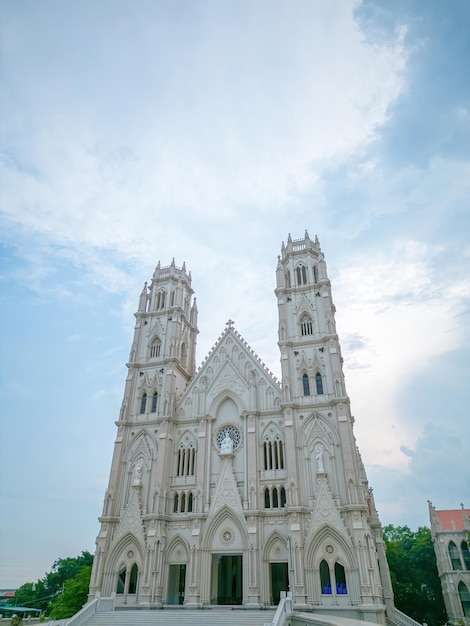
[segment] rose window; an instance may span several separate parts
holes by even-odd
[[[228,436],[232,439],[234,451],[239,445],[241,440],[241,436],[239,430],[232,426],[224,426],[218,433],[216,439],[217,446],[220,451],[223,440]]]

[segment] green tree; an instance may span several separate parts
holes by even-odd
[[[10,603],[14,605],[32,607],[47,612],[49,611],[49,606],[58,595],[61,594],[65,586],[66,581],[74,579],[83,569],[91,566],[93,562],[93,555],[85,551],[78,556],[74,558],[69,557],[64,559],[60,558],[53,563],[51,571],[35,583],[26,583],[17,590],[14,597]]]
[[[384,537],[387,548],[387,555],[395,598],[395,604],[398,609],[419,622],[425,622],[432,626],[439,626],[445,623],[447,619],[436,562],[435,554],[430,529],[426,527],[420,527],[417,531],[413,531],[407,526],[397,526],[389,525],[384,528]]]
[[[67,580],[64,585],[63,593],[59,594],[50,604],[50,617],[53,619],[62,619],[70,617],[80,610],[87,600],[92,567],[89,565],[84,567],[78,572],[74,578]]]

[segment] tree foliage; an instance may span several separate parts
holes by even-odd
[[[92,567],[90,565],[82,568],[75,577],[66,581],[64,585],[63,593],[59,594],[50,604],[50,617],[54,619],[62,619],[70,617],[80,610],[87,600]]]
[[[439,626],[445,623],[447,619],[437,567],[430,529],[426,527],[420,527],[417,531],[413,531],[407,526],[397,526],[389,525],[384,527],[384,538],[387,548],[387,558],[390,570],[395,600],[395,606],[401,611],[421,623],[425,622],[431,626]]]
[[[67,557],[69,558],[59,559],[53,563],[51,571],[35,583],[28,582],[23,585],[15,592],[15,597],[10,601],[14,605],[32,607],[43,611],[47,613],[55,606],[55,601],[65,590],[66,583],[79,577],[82,571],[87,568],[91,568],[93,561],[93,555],[85,551],[75,558]],[[82,603],[86,602],[86,596]]]

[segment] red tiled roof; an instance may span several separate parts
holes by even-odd
[[[466,516],[470,518],[470,510],[456,509],[458,510],[436,510],[436,514],[441,524],[443,530],[449,531],[454,530],[464,530],[463,513],[465,512]]]

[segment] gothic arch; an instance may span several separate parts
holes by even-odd
[[[224,525],[231,524],[240,534],[241,549],[246,550],[248,543],[248,539],[246,527],[242,524],[236,511],[235,511],[226,504],[219,509],[210,522],[206,530],[201,546],[202,549],[211,550],[214,544],[216,534]]]
[[[181,434],[178,438],[175,444],[175,450],[176,452],[179,448],[182,443],[186,447],[192,444],[192,445],[197,451],[197,439],[193,432],[187,427]]]
[[[116,586],[118,574],[123,565],[129,570],[135,562],[140,572],[143,570],[144,560],[144,555],[142,548],[138,539],[132,532],[128,532],[119,540],[113,548],[104,566],[103,571],[114,574],[114,578],[111,582],[111,588],[105,592],[109,595],[114,591]]]
[[[305,314],[309,315],[313,321],[314,308],[308,299],[303,295],[298,306],[296,320],[299,325],[301,317]]]
[[[167,560],[166,558],[168,564],[188,563],[190,550],[188,545],[184,538],[177,534],[171,541],[166,548],[165,551],[167,555]]]
[[[333,561],[336,559],[340,559],[347,570],[358,567],[354,553],[350,544],[340,532],[331,526],[326,524],[315,530],[314,535],[306,546],[305,553],[306,556],[305,561],[308,568],[319,567],[321,560]],[[322,550],[323,546],[331,545],[334,551],[329,555]]]
[[[287,543],[284,537],[275,529],[266,540],[263,553],[263,560],[268,563],[269,562],[281,561],[283,562],[288,560]]]
[[[213,399],[209,408],[209,414],[214,416],[218,414],[222,406],[226,400],[230,400],[234,403],[236,407],[236,411],[232,420],[239,417],[245,408],[240,397],[234,392],[230,390],[226,389],[216,395]]]
[[[145,459],[149,461],[157,457],[157,443],[147,431],[142,431],[137,434],[126,452],[126,460],[127,462],[135,460],[137,456],[141,455]]]
[[[300,447],[313,447],[313,444],[309,444],[309,442],[318,439],[324,441],[328,446],[340,444],[337,431],[333,428],[326,417],[320,413],[313,413],[305,420],[298,434],[297,441],[297,445]]]
[[[284,441],[283,430],[276,424],[274,420],[270,420],[266,425],[260,435],[259,444],[263,444],[265,437],[268,436],[272,441],[277,434],[280,437],[282,441]]]

